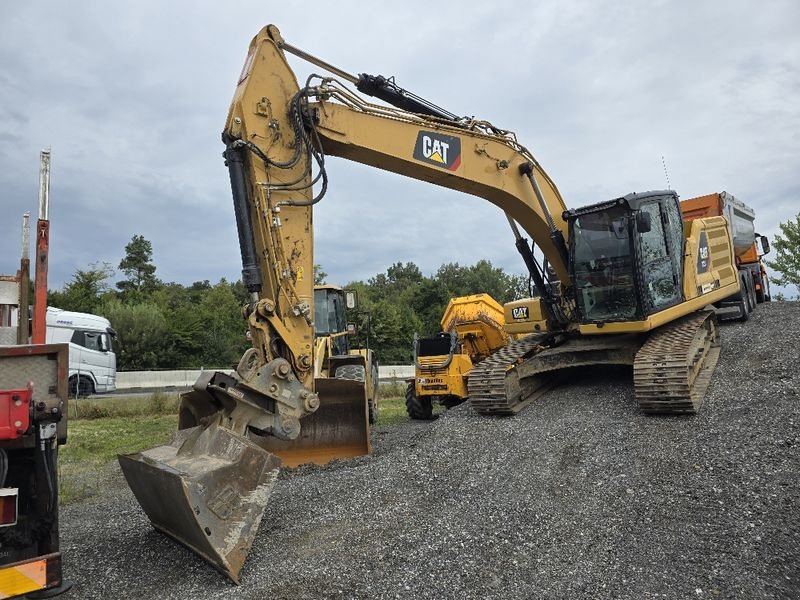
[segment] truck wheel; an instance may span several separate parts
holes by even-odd
[[[365,369],[363,365],[346,364],[336,367],[334,374],[334,378],[347,380],[365,382]]]
[[[373,425],[377,422],[378,414],[378,408],[376,399],[370,399],[368,402],[368,416],[369,424]]]
[[[757,306],[757,298],[756,294],[755,285],[751,277],[748,281],[749,286],[748,290],[750,299],[751,312],[755,310]]]
[[[750,302],[750,295],[746,284],[746,280],[740,280],[739,305],[740,315],[739,320],[743,322],[748,320],[752,309]]]
[[[376,424],[378,417],[378,409],[379,411],[378,402],[379,378],[378,366],[373,362],[371,369],[372,379],[372,395],[369,401],[369,420],[370,424]]]
[[[415,393],[415,388],[413,383],[409,383],[406,392],[405,400],[408,416],[414,420],[433,420],[432,403],[430,397],[418,398]]]
[[[95,390],[93,381],[89,377],[83,376],[78,376],[74,375],[69,380],[68,384],[69,396],[72,397],[85,397],[94,394]]]

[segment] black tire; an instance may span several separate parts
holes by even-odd
[[[739,320],[743,322],[748,320],[752,311],[751,298],[750,292],[744,279],[740,279],[740,284],[739,303],[740,315]]]
[[[415,388],[413,383],[409,383],[406,392],[405,400],[408,416],[414,420],[431,420],[435,419],[432,408],[432,402],[430,397],[418,398],[415,393]]]
[[[756,289],[755,295],[756,293],[756,302],[759,304],[769,301],[768,297],[766,294],[762,284],[761,288],[757,290]]]
[[[373,363],[371,368],[372,380],[372,394],[371,399],[369,402],[369,423],[374,424],[377,422],[379,409],[378,402],[379,376],[377,364]]]
[[[368,402],[368,420],[370,425],[374,425],[377,421],[378,415],[378,408],[377,403],[375,399],[370,399]]]
[[[81,376],[74,375],[69,379],[68,386],[68,392],[70,397],[85,397],[94,394],[95,390],[93,381],[89,377],[81,375]]]
[[[363,365],[351,364],[344,364],[346,365],[341,365],[335,368],[334,374],[334,378],[347,380],[365,382],[365,368]]]
[[[755,284],[751,276],[748,280],[748,291],[750,296],[751,312],[753,312],[756,308],[758,303],[757,301],[757,297],[755,288]]]

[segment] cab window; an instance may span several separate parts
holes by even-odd
[[[74,331],[71,341],[74,343],[90,350],[101,351],[107,351],[109,348],[107,342],[102,341],[102,338],[107,338],[106,334],[96,332],[82,331]]]

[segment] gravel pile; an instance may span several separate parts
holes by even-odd
[[[62,510],[62,541],[67,575],[77,585],[65,598],[209,599],[224,598],[636,598],[800,598],[800,374],[800,303],[775,303],[759,306],[749,322],[722,325],[723,352],[700,414],[693,417],[645,417],[638,412],[633,398],[630,369],[593,371],[548,393],[515,418],[482,418],[462,405],[432,423],[408,423],[377,430],[374,455],[321,468],[307,468],[281,475],[237,588],[191,553],[152,530],[117,471],[109,477],[109,495],[101,502],[76,504]]]

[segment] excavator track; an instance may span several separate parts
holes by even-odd
[[[526,356],[539,350],[548,338],[548,334],[534,334],[512,342],[474,367],[470,372],[468,380],[469,403],[474,410],[482,415],[514,415],[536,398],[536,394],[527,395],[524,400],[515,366]]]
[[[648,414],[677,414],[696,413],[701,405],[720,354],[718,330],[714,312],[703,311],[680,319],[655,331],[636,354],[634,365],[634,380],[635,396],[642,411]]]

